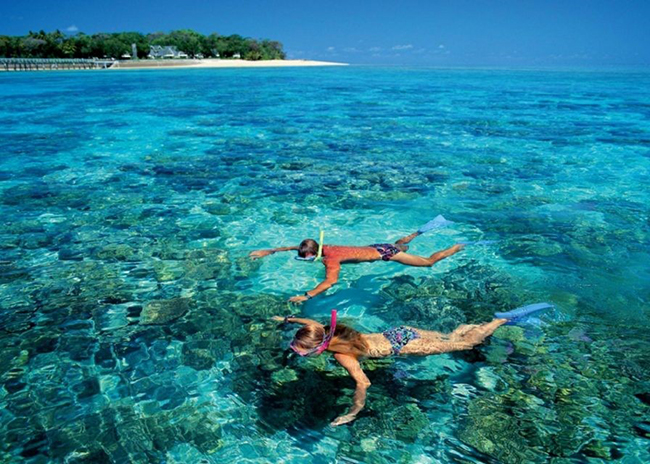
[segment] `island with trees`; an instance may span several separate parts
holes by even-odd
[[[150,53],[153,46],[172,47],[181,52],[189,58],[217,58],[226,59],[239,58],[252,61],[267,60],[285,60],[285,54],[282,44],[278,41],[253,39],[234,34],[225,36],[214,33],[206,36],[192,30],[185,29],[173,31],[169,33],[159,32],[144,34],[137,32],[103,33],[88,35],[83,33],[65,34],[58,30],[47,33],[43,31],[29,33],[25,36],[8,36],[0,35],[0,57],[11,58],[69,58],[146,59],[151,57]],[[132,44],[135,44],[137,56],[132,56]]]

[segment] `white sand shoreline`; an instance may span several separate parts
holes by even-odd
[[[114,64],[109,70],[131,70],[154,69],[223,68],[249,68],[272,67],[305,67],[328,66],[347,66],[347,63],[330,62],[309,60],[268,60],[250,61],[234,59],[223,60],[217,59],[204,59],[202,60],[154,60],[121,61]]]

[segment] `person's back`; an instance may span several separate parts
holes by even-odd
[[[322,255],[325,265],[328,265],[325,261],[329,261],[341,263],[355,263],[376,261],[381,259],[381,255],[375,248],[368,246],[353,246],[331,245],[324,245],[323,248]]]

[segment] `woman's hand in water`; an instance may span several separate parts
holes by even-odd
[[[270,255],[274,253],[272,250],[257,250],[250,253],[249,256],[253,260],[262,258],[266,256]]]
[[[330,425],[334,427],[348,423],[356,419],[356,414],[348,414],[340,416],[333,421]]]
[[[290,298],[289,301],[293,303],[300,304],[303,302],[308,300],[309,299],[307,296],[303,295],[297,295]]]

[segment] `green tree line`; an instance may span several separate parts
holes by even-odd
[[[67,35],[58,30],[48,33],[43,31],[31,32],[25,36],[0,36],[0,57],[41,58],[119,58],[125,53],[131,54],[131,44],[136,43],[138,58],[147,58],[152,45],[172,46],[192,57],[197,56],[231,58],[237,53],[245,60],[272,60],[285,58],[282,44],[277,41],[252,39],[236,35],[223,36],[215,33],[206,36],[188,29],[166,33],[160,32],[145,34],[136,32],[104,33],[89,35],[82,33]]]

